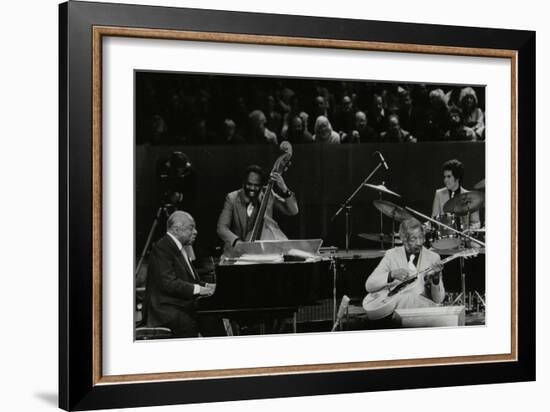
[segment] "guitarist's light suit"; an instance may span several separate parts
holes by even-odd
[[[400,246],[387,251],[378,265],[366,281],[366,289],[368,293],[375,292],[387,287],[392,287],[400,283],[397,279],[388,284],[388,276],[389,272],[400,268],[409,269],[409,263],[408,263],[404,246]],[[439,284],[434,286],[431,282],[425,287],[423,273],[413,289],[404,293],[398,302],[396,309],[405,308],[414,308],[435,306],[436,303],[441,303],[445,297],[445,290],[442,277],[440,277]],[[417,271],[419,272],[430,267],[441,260],[438,254],[422,247],[417,263]]]

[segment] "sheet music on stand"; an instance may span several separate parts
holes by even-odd
[[[228,253],[222,257],[221,263],[238,264],[271,263],[280,263],[285,262],[285,257],[294,257],[298,260],[309,262],[320,260],[319,250],[323,241],[322,239],[301,239],[299,240],[270,240],[251,242],[240,242]]]

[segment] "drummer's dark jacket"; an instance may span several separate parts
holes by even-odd
[[[180,250],[172,238],[167,234],[157,242],[152,249],[150,256],[147,277],[144,305],[144,316],[147,326],[163,326],[168,324],[178,317],[191,320],[194,314],[196,305],[195,285],[200,284],[198,274],[192,274]]]
[[[436,190],[434,197],[432,211],[432,216],[435,217],[441,215],[445,213],[443,209],[445,205],[450,198],[450,194],[448,189],[446,187]],[[471,213],[470,221],[470,225],[479,224],[480,220],[478,211]],[[470,192],[461,186],[460,185],[459,194]],[[461,217],[464,224],[466,217]]]

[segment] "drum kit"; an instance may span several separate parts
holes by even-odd
[[[426,242],[425,246],[440,254],[453,255],[469,248],[485,248],[485,228],[470,228],[470,222],[471,214],[483,208],[485,203],[485,195],[483,191],[486,187],[484,178],[473,187],[477,190],[458,194],[445,203],[442,214],[433,218],[406,206],[403,207],[386,200],[374,200],[373,205],[379,210],[381,214],[392,219],[394,228],[396,222],[401,222],[414,216],[422,218],[427,222],[423,224],[426,236]],[[381,233],[377,234],[362,233],[357,236],[362,238],[393,245],[403,244],[398,233],[384,234],[381,227]],[[462,304],[466,305],[466,276],[463,258],[459,259],[461,278],[461,292],[452,304],[454,304],[461,299]],[[396,197],[402,196],[388,189],[383,185],[366,185],[382,194],[389,194]]]
[[[455,196],[444,204],[443,213],[433,218],[425,215],[409,207],[403,207],[389,201],[378,199],[373,201],[373,205],[381,214],[390,218],[394,222],[401,222],[416,215],[426,220],[424,226],[426,237],[426,246],[437,251],[451,252],[466,247],[485,247],[485,228],[470,228],[470,220],[471,214],[478,211],[485,205],[485,194],[481,191],[469,191]],[[384,234],[381,227],[381,233],[363,233],[357,234],[360,238],[391,245],[402,244],[399,234],[394,231],[390,234]],[[382,194],[387,194],[397,197],[402,196],[384,186],[384,184],[378,185],[366,184],[364,185]],[[485,183],[484,179],[473,186],[477,189],[485,189]]]

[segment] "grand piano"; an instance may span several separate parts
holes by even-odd
[[[215,276],[216,290],[213,296],[199,300],[199,313],[208,314],[214,313],[230,320],[256,320],[261,322],[276,317],[293,318],[293,326],[295,332],[298,310],[309,321],[334,321],[337,303],[343,294],[360,299],[364,296],[364,283],[368,275],[382,256],[385,251],[371,250],[360,250],[338,251],[332,247],[320,251],[321,239],[314,240],[270,241],[251,242],[247,244],[239,244],[241,249],[222,259],[215,267]],[[347,262],[365,262],[352,273],[346,270]]]
[[[292,317],[294,329],[296,331],[296,314],[299,307],[314,305],[333,296],[333,278],[330,259],[323,258],[318,252],[321,243],[320,239],[310,240],[276,241],[243,242],[229,254],[225,254],[215,266],[215,277],[216,289],[213,296],[199,300],[199,313],[214,313],[238,322],[244,319],[262,322],[267,319]]]

